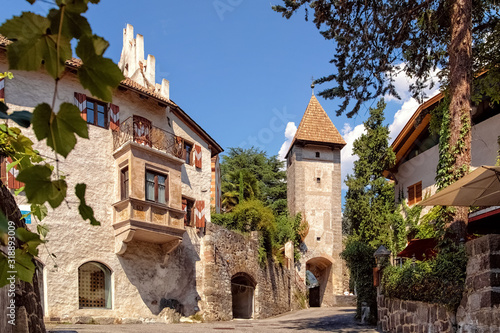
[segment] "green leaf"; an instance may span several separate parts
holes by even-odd
[[[31,204],[31,212],[34,216],[38,218],[39,221],[41,221],[47,216],[48,212],[48,211],[47,207],[43,204]]]
[[[11,19],[6,21],[0,28],[0,34],[15,42],[7,46],[7,50],[10,69],[14,69],[31,71],[35,71],[39,69],[43,66],[53,78],[58,78],[65,68],[65,61],[71,57],[72,53],[70,39],[62,35],[58,43],[58,36],[51,33],[49,28],[51,23],[48,18],[29,12],[23,12],[20,16],[16,16]],[[57,47],[59,47],[59,59],[57,56]]]
[[[0,252],[0,288],[10,283],[7,279],[7,278],[11,275],[6,272],[11,271],[8,264],[8,260],[6,256],[3,252]]]
[[[20,280],[31,283],[33,276],[35,272],[35,266],[33,262],[33,256],[30,254],[25,252],[21,249],[15,249],[15,267],[17,272],[17,276]]]
[[[85,17],[81,16],[79,12],[74,12],[67,9],[71,8],[67,6],[63,17],[61,33],[70,39],[75,38],[79,39],[83,35],[91,35],[92,31],[90,25]],[[61,9],[51,9],[47,17],[50,19],[51,23],[50,30],[54,33],[58,32],[59,30],[61,15]]]
[[[66,7],[66,11],[68,11],[72,13],[76,13],[80,14],[86,12],[88,9],[88,3],[91,2],[96,3],[90,0],[56,0],[56,4],[60,7],[64,6]]]
[[[117,65],[110,59],[102,56],[109,43],[102,38],[94,35],[90,37],[86,36],[81,38],[76,49],[76,54],[82,59],[83,64],[78,70],[79,79],[83,87],[88,89],[93,95],[105,101],[112,101],[112,90],[117,87],[124,77]]]
[[[33,112],[33,129],[38,140],[47,139],[47,145],[54,149],[58,153],[66,157],[74,147],[77,141],[74,133],[83,138],[88,138],[88,132],[87,123],[81,117],[79,109],[75,105],[68,103],[61,104],[59,112],[55,115],[48,104],[44,103],[38,105]],[[52,117],[52,123],[50,120]]]
[[[17,228],[16,231],[16,236],[20,241],[24,242],[23,246],[27,252],[34,256],[38,256],[38,251],[37,246],[44,242],[43,241],[38,234],[30,231],[25,228]]]
[[[86,184],[80,183],[75,186],[75,193],[78,198],[79,198],[80,202],[78,209],[80,214],[84,220],[89,220],[92,226],[93,225],[100,225],[100,222],[95,219],[93,209],[87,205],[85,200]]]
[[[10,170],[11,169],[17,165],[18,163],[19,165],[20,160],[15,160],[15,161],[6,165],[6,171],[9,172]]]
[[[0,244],[5,245],[7,245],[8,241],[8,220],[5,216],[1,210],[0,211]]]
[[[14,193],[17,197],[21,192],[25,191],[24,190],[24,187],[25,186],[21,187],[15,190]]]
[[[46,138],[50,135],[50,118],[53,112],[49,104],[45,103],[42,103],[37,105],[33,112],[33,116],[32,120],[33,126],[33,130],[38,140],[40,141]]]
[[[63,180],[57,180],[51,181],[51,177],[52,171],[50,167],[46,165],[36,165],[23,170],[18,175],[17,180],[25,183],[25,193],[29,203],[36,204],[41,204],[48,202],[52,208],[58,207],[62,202],[66,196],[67,190],[67,183]]]
[[[1,73],[0,71],[0,79],[6,78],[11,79],[15,78],[14,77],[14,76],[12,72],[7,72]]]
[[[37,231],[41,236],[42,239],[45,239],[49,231],[49,227],[46,225],[42,224],[38,224],[37,227]]]

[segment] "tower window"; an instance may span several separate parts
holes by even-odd
[[[321,178],[317,177],[319,178],[316,178],[317,183],[320,183],[321,182]]]
[[[320,152],[316,152],[316,158],[320,158]]]

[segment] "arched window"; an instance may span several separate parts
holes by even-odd
[[[111,308],[111,272],[107,266],[97,262],[87,262],[80,266],[78,270],[79,290],[79,308]]]

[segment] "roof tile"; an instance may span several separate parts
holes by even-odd
[[[345,146],[346,143],[320,104],[315,95],[312,95],[306,110],[297,130],[291,146],[298,140],[301,141],[311,141],[321,143],[327,143]]]

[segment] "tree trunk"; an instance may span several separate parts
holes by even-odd
[[[35,272],[32,284],[21,281],[16,282],[15,300],[16,314],[16,325],[11,328],[0,328],[1,332],[11,330],[16,333],[20,332],[39,333],[46,332],[43,320],[43,312],[41,303],[41,299],[39,287],[39,277]],[[9,220],[15,223],[16,228],[26,228],[24,221],[13,196],[4,184],[0,180],[0,209]],[[21,244],[17,239],[16,248],[20,248]],[[2,288],[9,288],[7,286]]]
[[[451,38],[448,50],[449,56],[450,94],[451,99],[449,108],[450,116],[450,153],[455,156],[455,161],[453,169],[455,180],[466,174],[471,161],[471,134],[470,130],[471,120],[471,103],[472,59],[472,0],[456,0],[452,3],[451,10]],[[464,207],[457,207],[453,220],[448,226],[448,231],[455,236],[457,240],[465,239],[468,219],[468,208]],[[464,133],[463,129],[467,129]]]

